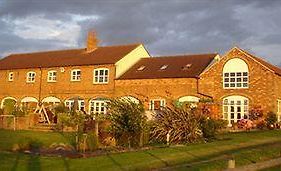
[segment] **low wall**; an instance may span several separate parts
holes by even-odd
[[[25,116],[19,117],[17,117],[4,116],[0,116],[0,128],[5,129],[10,129],[23,130],[27,130],[31,127],[35,125],[38,121],[38,116],[35,114],[32,113]]]

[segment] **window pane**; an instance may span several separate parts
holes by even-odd
[[[242,74],[243,73],[239,72],[235,74],[238,76],[241,76]]]
[[[247,72],[243,72],[243,76],[248,76],[248,73]]]
[[[235,82],[235,78],[231,78],[230,81],[231,82]]]
[[[230,73],[230,76],[233,77],[235,76],[235,73]]]
[[[224,80],[225,82],[229,82],[229,78],[225,78]]]
[[[224,73],[225,78],[226,77],[229,77],[229,73]]]

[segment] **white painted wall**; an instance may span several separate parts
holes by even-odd
[[[116,74],[115,78],[118,78],[123,74],[136,63],[142,58],[145,58],[150,57],[150,56],[142,44],[140,45],[124,57],[115,64],[116,68]]]

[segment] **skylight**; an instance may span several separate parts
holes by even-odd
[[[168,65],[162,65],[160,68],[160,70],[163,70],[167,69]]]
[[[144,70],[146,66],[143,65],[141,66],[136,70],[139,71],[143,71]]]
[[[189,70],[187,69],[191,68],[192,64],[187,64],[181,68],[184,70]]]

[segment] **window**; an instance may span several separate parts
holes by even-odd
[[[248,88],[249,86],[249,80],[248,67],[245,61],[242,60],[238,58],[234,58],[234,59],[229,60],[225,65],[223,69],[223,85],[224,89],[233,89]]]
[[[13,81],[14,79],[14,72],[9,72],[8,77],[8,81]]]
[[[74,106],[74,100],[72,99],[67,100],[65,102],[65,106],[70,110],[72,110]],[[78,111],[85,111],[85,105],[84,100],[78,100]]]
[[[95,69],[94,72],[94,83],[97,84],[108,83],[109,74],[109,70],[107,69],[101,68],[103,69]]]
[[[281,100],[277,100],[277,117],[279,123],[281,120]]]
[[[181,70],[189,70],[187,69],[191,68],[192,64],[187,64],[181,68],[183,69]]]
[[[76,70],[72,70],[71,73],[71,81],[80,81],[81,79],[81,70],[77,69]]]
[[[160,70],[166,70],[168,67],[168,65],[162,65],[160,68]]]
[[[225,89],[230,88],[248,88],[248,72],[235,72],[237,73],[232,72],[230,73],[224,73],[224,87]]]
[[[165,107],[165,100],[163,99],[155,99],[150,101],[149,109],[152,110],[158,110],[162,107]]]
[[[105,114],[106,112],[106,101],[104,100],[94,100],[90,101],[90,113],[95,114]]]
[[[185,106],[191,108],[196,108],[198,103],[199,103],[200,99],[200,98],[193,96],[184,96],[178,99],[179,105]]]
[[[244,118],[248,118],[248,114],[249,106],[248,108],[249,102],[249,101],[246,97],[240,96],[230,96],[223,99],[223,118],[227,120],[228,120],[229,126],[230,126],[234,123],[236,123],[240,121],[240,120]]]
[[[143,65],[141,66],[136,70],[138,71],[142,71],[147,67]]]
[[[32,72],[29,72],[27,73],[26,82],[31,83],[35,82],[35,79],[36,73],[31,71]]]
[[[48,71],[48,76],[47,81],[50,82],[56,82],[57,78],[56,80],[57,76],[57,72],[55,71]]]

